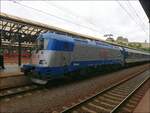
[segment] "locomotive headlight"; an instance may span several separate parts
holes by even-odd
[[[47,64],[46,60],[41,60],[40,59],[39,64]]]

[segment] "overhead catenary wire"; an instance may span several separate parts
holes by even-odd
[[[52,3],[50,4],[46,1],[44,2],[52,6],[53,6],[58,9],[62,11],[62,10],[68,14],[73,16],[76,17],[80,17],[83,18],[79,15],[75,14],[75,12],[73,12],[63,7],[61,7]],[[95,26],[96,25],[91,22],[88,21],[90,20],[88,20],[84,18],[85,19],[81,19],[83,20],[90,24],[96,27],[98,26]],[[107,34],[105,30],[101,27],[99,26],[105,35],[106,34]],[[117,36],[117,33],[115,33],[116,34]],[[119,35],[120,34],[118,34],[118,35]]]
[[[146,32],[144,28],[145,25],[143,21],[136,11],[135,9],[129,1],[130,0],[127,0],[127,2],[129,5],[133,10],[137,18],[140,20],[141,28]],[[142,25],[141,23],[142,21]]]
[[[17,1],[14,1],[14,3],[15,3],[22,6],[36,11],[47,15],[50,16],[54,17],[60,20],[64,20],[63,21],[71,23],[75,25],[85,27],[83,28],[90,29],[91,30],[99,33],[100,32],[96,29],[90,28],[88,26],[82,25],[78,23],[75,23],[69,20],[63,18],[50,13],[46,12],[42,10],[31,7],[23,4]]]
[[[90,29],[91,30],[99,33],[100,32],[96,29],[91,28],[88,26],[83,25],[78,23],[75,23],[67,19],[65,19],[61,17],[55,15],[48,12],[46,12],[42,10],[31,7],[27,5],[21,3],[15,0],[11,0],[15,2],[14,3],[18,4],[24,7],[29,8],[38,12],[45,14],[49,16],[51,16],[60,20],[64,20],[63,21],[71,23],[76,25],[77,26],[81,26],[87,29]],[[135,23],[141,28],[138,24],[134,19],[130,13],[124,8],[120,2],[118,1],[121,5],[120,6],[125,10],[127,11],[126,12]],[[147,36],[146,32],[142,29],[142,31],[144,31],[146,35]]]
[[[94,23],[92,22],[91,22],[85,18],[84,18],[79,15],[75,14],[75,12],[73,12],[63,7],[59,7],[59,6],[52,3],[49,5],[53,6],[58,9],[62,11],[64,11],[68,16],[68,14],[73,16],[74,17],[78,19],[80,16],[80,20],[83,19],[81,20],[85,21],[94,27],[97,27]],[[100,28],[101,29],[104,34],[105,34],[105,30],[101,27],[99,25],[98,28]],[[46,0],[45,2],[49,4]]]
[[[139,26],[145,34],[147,37],[147,33],[146,33],[144,29],[143,31],[143,29],[135,20],[132,16],[122,4],[117,0],[116,0],[119,5],[127,14],[132,20],[133,22],[134,20],[135,24]]]

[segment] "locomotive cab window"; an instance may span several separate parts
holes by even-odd
[[[49,41],[48,39],[44,39],[44,49],[47,49]]]
[[[44,49],[44,39],[42,38],[43,39],[39,39],[38,42],[38,50],[40,50]]]
[[[40,37],[39,35],[39,38],[37,40],[37,50],[40,50],[47,49],[48,44],[49,40],[47,38],[43,38],[42,34]]]

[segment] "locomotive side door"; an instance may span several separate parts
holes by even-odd
[[[74,46],[72,42],[64,42],[63,45],[63,49],[62,47],[63,51],[61,51],[61,64],[62,66],[66,66],[70,65],[71,61],[72,51],[73,53],[73,48]]]

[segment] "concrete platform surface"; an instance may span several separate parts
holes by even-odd
[[[150,113],[150,87],[149,89],[143,97],[135,109],[133,113]]]
[[[22,75],[24,74],[20,71],[20,67],[18,65],[14,64],[15,65],[6,65],[4,70],[0,70],[0,78],[14,76]]]

